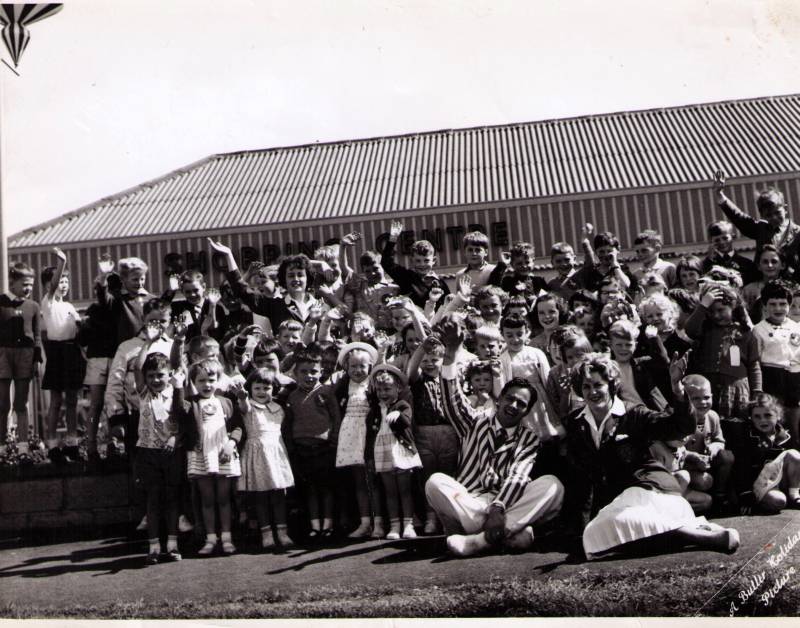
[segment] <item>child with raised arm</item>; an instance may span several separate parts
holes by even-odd
[[[399,286],[387,278],[381,265],[381,255],[374,251],[366,251],[360,256],[359,260],[361,275],[354,275],[350,282],[351,289],[355,295],[355,310],[367,312],[375,321],[376,326],[379,330],[389,333],[395,331],[392,314],[386,302],[399,294]]]
[[[220,341],[226,328],[225,313],[224,307],[219,303],[221,296],[218,290],[214,289],[207,290],[205,279],[202,273],[191,270],[183,273],[178,280],[179,286],[184,299],[179,301],[172,301],[171,307],[173,319],[181,319],[187,326],[185,341],[201,335],[210,336]]]
[[[437,258],[433,245],[428,240],[419,240],[413,243],[411,249],[411,256],[412,268],[407,268],[395,262],[395,250],[397,241],[402,232],[403,226],[402,222],[393,219],[390,226],[389,239],[384,248],[381,255],[381,265],[388,275],[398,284],[400,293],[409,296],[414,303],[420,308],[424,307],[429,295],[430,290],[435,286],[441,288],[445,295],[450,293],[446,283],[440,280],[434,268]]]
[[[157,325],[147,325],[146,329],[147,335],[144,348],[137,359],[135,368],[136,394],[133,398],[139,411],[138,434],[136,444],[135,469],[137,479],[144,488],[147,498],[146,510],[149,546],[146,564],[151,565],[162,560],[172,562],[182,558],[178,548],[179,489],[184,471],[179,418],[182,405],[183,374],[178,372],[171,376],[169,358],[162,353],[148,353],[147,349],[161,334]],[[159,528],[163,514],[167,530],[167,542],[166,551],[162,553]]]
[[[575,281],[584,288],[592,292],[599,291],[601,280],[614,278],[622,291],[632,295],[636,292],[636,281],[628,267],[618,261],[620,246],[618,238],[612,232],[601,232],[594,235],[593,241],[590,241],[594,233],[594,226],[590,223],[586,223],[582,231],[582,240],[581,244],[584,252],[584,264],[574,277]]]
[[[510,249],[508,257],[510,266],[513,272],[501,277],[499,285],[506,293],[512,296],[521,294],[530,299],[536,298],[541,292],[546,290],[547,284],[543,278],[533,274],[535,265],[535,249],[532,243],[526,242],[515,242]],[[505,264],[503,259],[500,264]]]
[[[463,275],[468,275],[474,288],[498,283],[506,267],[506,263],[492,264],[487,261],[489,250],[489,237],[481,231],[472,231],[463,236],[462,245],[467,261],[467,266],[456,273],[456,280]]]
[[[29,461],[29,435],[28,398],[29,386],[38,364],[42,362],[42,349],[40,331],[40,307],[31,298],[34,282],[34,271],[27,264],[19,262],[9,265],[9,292],[0,295],[0,440],[0,453],[5,453],[9,413],[11,409],[11,386],[13,381],[14,393],[13,409],[17,418],[17,450],[23,462]]]
[[[724,193],[726,179],[724,173],[719,170],[715,173],[713,185],[718,205],[725,215],[742,234],[756,241],[756,259],[766,244],[773,244],[784,257],[789,275],[793,276],[798,270],[798,245],[800,241],[800,226],[789,217],[783,194],[774,187],[769,187],[759,193],[756,203],[760,218],[756,219],[740,210]]]
[[[246,439],[241,458],[241,475],[238,480],[238,491],[255,494],[256,514],[261,533],[263,549],[270,549],[276,546],[283,551],[294,544],[287,534],[287,519],[285,490],[295,484],[286,448],[281,433],[281,428],[284,418],[283,408],[273,400],[273,393],[276,386],[275,373],[272,369],[256,368],[251,371],[244,386],[237,390],[239,408],[243,417]]]
[[[713,408],[724,419],[736,418],[746,419],[748,415],[748,404],[751,397],[762,389],[762,373],[759,357],[759,349],[755,336],[751,333],[741,298],[736,290],[726,285],[710,282],[702,285],[699,305],[685,322],[685,330],[688,336],[696,342],[692,357],[691,372],[706,378],[711,384]]]
[[[75,461],[79,460],[77,412],[78,393],[82,387],[85,365],[80,349],[76,339],[80,317],[73,305],[66,300],[70,284],[66,254],[60,249],[55,247],[54,251],[58,258],[57,267],[49,267],[42,271],[42,282],[46,290],[41,302],[42,319],[46,336],[44,340],[45,355],[47,360],[41,389],[51,391],[47,419],[47,445],[50,457],[54,462]],[[61,446],[56,430],[63,400],[65,407],[67,430],[65,446]]]

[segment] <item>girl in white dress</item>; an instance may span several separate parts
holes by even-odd
[[[246,439],[241,458],[241,475],[238,481],[238,491],[253,494],[258,522],[261,532],[263,549],[270,549],[277,545],[280,550],[294,546],[287,533],[287,520],[285,496],[285,489],[295,485],[287,451],[281,433],[284,411],[272,398],[276,375],[273,369],[259,368],[252,371],[243,386],[237,390],[239,407],[244,419]]]
[[[231,480],[241,474],[237,445],[241,437],[241,428],[231,424],[233,405],[228,399],[216,395],[218,381],[223,368],[217,360],[207,359],[190,366],[189,378],[198,394],[189,396],[184,405],[188,418],[187,424],[193,433],[189,442],[193,446],[187,453],[188,478],[197,480],[206,532],[206,543],[197,553],[202,556],[211,555],[217,547],[216,522],[216,512],[218,508],[221,533],[221,545],[223,554],[231,554],[236,551],[231,539]]]
[[[360,342],[354,342],[344,346],[339,354],[338,361],[339,365],[344,368],[346,374],[336,391],[344,403],[343,417],[339,432],[336,459],[336,468],[348,468],[352,470],[360,521],[359,526],[350,534],[348,538],[366,538],[374,531],[370,516],[371,510],[375,510],[378,519],[377,510],[372,508],[369,497],[375,493],[368,490],[367,475],[365,464],[365,449],[367,429],[367,417],[370,407],[368,395],[369,389],[369,375],[377,359],[377,351],[370,345]],[[374,529],[383,528],[382,521],[376,521]]]
[[[390,523],[390,529],[386,539],[400,539],[402,522],[402,538],[416,538],[413,522],[413,502],[411,484],[412,470],[423,467],[413,439],[412,430],[412,409],[410,404],[399,397],[407,385],[404,375],[393,366],[382,364],[373,371],[373,383],[377,400],[370,413],[370,430],[375,433],[373,450],[375,470],[380,474],[385,494]]]

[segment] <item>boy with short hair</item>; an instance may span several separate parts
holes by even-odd
[[[733,225],[727,221],[715,221],[708,226],[707,231],[710,243],[708,251],[701,264],[703,274],[708,273],[714,266],[718,266],[737,271],[742,277],[743,284],[745,285],[758,280],[759,274],[755,263],[750,259],[736,252],[733,243],[736,236]]]
[[[396,330],[392,320],[392,313],[387,305],[387,301],[399,293],[399,286],[386,278],[381,262],[381,255],[375,251],[367,250],[360,256],[359,261],[362,277],[354,274],[349,284],[355,296],[355,309],[369,314],[375,322],[377,329],[388,333]]]
[[[685,496],[697,513],[706,511],[712,502],[709,492],[713,494],[713,503],[719,510],[728,507],[728,484],[733,469],[734,459],[733,453],[725,448],[726,442],[723,434],[719,415],[712,409],[713,399],[711,384],[703,375],[689,374],[682,380],[685,391],[691,407],[690,412],[695,419],[696,427],[695,432],[684,439],[686,451],[682,467],[689,472],[690,480],[688,487],[692,492]],[[693,495],[695,491],[705,495]]]
[[[312,348],[305,348],[297,352],[295,366],[298,387],[288,394],[286,402],[286,414],[281,428],[286,446],[291,458],[294,476],[306,486],[307,504],[311,527],[311,539],[316,540],[329,540],[333,533],[333,512],[334,502],[333,483],[338,432],[341,420],[338,402],[332,389],[320,383],[321,371],[321,354]]]
[[[630,270],[626,265],[619,262],[618,257],[620,250],[620,244],[618,239],[612,232],[601,232],[594,235],[593,242],[589,242],[594,232],[594,228],[591,223],[586,223],[582,231],[582,246],[585,255],[583,268],[579,270],[573,278],[579,285],[588,290],[594,292],[598,291],[601,281],[605,279],[614,279],[627,294],[635,294],[637,283]]]
[[[789,217],[783,194],[777,189],[771,186],[759,192],[756,204],[760,218],[757,219],[740,210],[724,193],[726,179],[724,173],[718,170],[715,174],[714,187],[717,203],[725,215],[742,234],[756,241],[755,259],[758,258],[764,244],[774,244],[784,256],[789,275],[793,276],[800,268],[800,226]]]
[[[180,275],[178,281],[180,290],[185,299],[171,302],[171,314],[173,319],[178,319],[187,326],[185,337],[187,341],[197,336],[208,335],[220,340],[225,330],[225,310],[219,302],[219,291],[206,291],[206,282],[203,274],[195,270],[189,270]]]
[[[547,284],[542,277],[534,275],[535,248],[532,243],[519,241],[513,244],[509,252],[510,265],[513,272],[502,277],[499,286],[511,296],[521,294],[530,299],[536,298],[541,292],[547,290]]]
[[[469,275],[473,288],[480,288],[481,286],[495,284],[502,276],[506,269],[506,264],[492,264],[487,261],[489,250],[489,237],[481,231],[473,231],[466,234],[462,240],[462,245],[467,261],[467,266],[456,273],[455,278],[457,282],[461,275]]]
[[[633,273],[638,282],[642,284],[642,279],[650,272],[657,272],[663,279],[667,289],[675,286],[677,277],[675,265],[660,258],[663,242],[662,236],[656,230],[648,229],[638,234],[634,240],[634,247],[637,259],[643,265]]]
[[[75,461],[79,460],[77,413],[78,393],[82,387],[85,364],[76,339],[80,317],[73,305],[65,299],[69,289],[69,273],[66,268],[67,257],[57,246],[54,250],[58,258],[57,267],[47,267],[41,274],[42,284],[46,291],[40,303],[45,334],[44,347],[47,360],[41,389],[51,391],[47,419],[47,446],[50,451],[50,458],[55,462]],[[62,404],[62,394],[65,405],[67,432],[65,446],[61,446],[56,430]]]
[[[403,228],[402,222],[393,220],[390,226],[389,239],[381,254],[381,265],[388,275],[398,284],[400,293],[405,295],[409,295],[414,304],[421,308],[425,306],[432,288],[439,287],[445,295],[451,293],[445,282],[440,279],[434,269],[437,259],[433,245],[428,240],[418,240],[413,243],[411,248],[412,270],[396,263],[395,258],[395,246]],[[444,299],[440,299],[436,307],[440,306]]]
[[[565,242],[557,242],[551,248],[550,256],[552,266],[558,275],[547,283],[547,291],[556,294],[566,301],[578,290],[580,289],[580,285],[575,281],[574,277],[577,271],[575,264],[576,260],[574,250],[572,246]]]
[[[29,444],[28,389],[37,364],[42,362],[42,346],[40,334],[40,309],[38,304],[31,299],[35,278],[33,269],[25,263],[20,262],[9,265],[9,291],[0,295],[0,440],[0,453],[5,453],[9,413],[11,409],[11,384],[15,385],[13,408],[17,418],[17,450],[24,462],[29,461]]]
[[[616,395],[624,402],[627,408],[642,404],[652,410],[664,411],[669,404],[658,387],[652,374],[654,364],[666,360],[666,352],[654,351],[655,357],[651,355],[635,356],[640,330],[631,320],[622,319],[614,322],[608,331],[611,356],[620,369],[620,388]],[[651,342],[658,342],[658,333],[656,327],[648,326],[645,332]]]

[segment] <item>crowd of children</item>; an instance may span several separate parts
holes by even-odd
[[[442,523],[424,495],[430,477],[465,475],[463,421],[491,421],[505,382],[525,380],[530,400],[522,423],[538,436],[532,479],[551,473],[566,489],[559,530],[582,539],[588,556],[620,544],[619,519],[645,487],[668,497],[646,499],[654,521],[639,522],[645,537],[683,526],[688,514],[772,513],[800,505],[800,227],[789,219],[781,192],[771,188],[758,195],[758,219],[738,209],[724,193],[725,178],[718,172],[714,182],[718,203],[728,220],[710,224],[706,257],[684,256],[676,265],[661,258],[662,236],[648,228],[634,238],[635,270],[619,260],[619,238],[585,224],[582,235],[583,264],[565,241],[552,244],[551,261],[557,276],[548,282],[535,273],[533,245],[517,241],[492,264],[487,235],[471,231],[462,240],[468,266],[451,278],[438,275],[435,248],[425,239],[412,243],[408,268],[396,260],[395,247],[404,225],[393,220],[385,248],[351,259],[359,233],[344,234],[339,245],[321,247],[313,258],[290,254],[275,267],[253,262],[243,273],[229,247],[209,239],[211,249],[225,258],[228,270],[219,290],[209,289],[201,272],[186,271],[159,297],[146,291],[148,266],[141,258],[100,259],[95,302],[82,317],[69,302],[68,256],[55,248],[56,266],[43,269],[41,306],[31,299],[35,272],[22,262],[10,265],[10,291],[0,298],[0,437],[6,442],[12,388],[19,459],[29,460],[27,392],[36,368],[46,358],[42,387],[51,392],[44,442],[54,464],[79,458],[76,402],[82,385],[90,392],[89,456],[98,460],[98,442],[108,455],[131,460],[145,505],[149,563],[180,559],[179,531],[203,530],[198,555],[236,552],[232,535],[245,522],[259,529],[262,548],[282,551],[302,537],[321,544],[334,537],[399,539],[440,532]],[[643,467],[608,478],[602,467],[635,440]],[[469,411],[454,419],[442,370],[454,367]],[[754,261],[737,253],[732,246],[737,229],[757,242]],[[733,551],[739,542],[730,530],[718,546]],[[66,436],[55,430],[62,406],[66,416]]]

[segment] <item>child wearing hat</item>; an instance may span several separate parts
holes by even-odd
[[[383,527],[380,523],[373,529],[369,511],[375,510],[370,502],[371,493],[368,489],[365,465],[365,451],[367,427],[367,417],[370,408],[369,393],[369,376],[377,359],[377,350],[367,343],[353,342],[344,346],[339,353],[337,361],[346,373],[336,385],[335,391],[340,403],[343,418],[340,428],[336,456],[336,468],[349,468],[352,472],[360,520],[360,524],[348,537],[353,538],[364,538]]]

